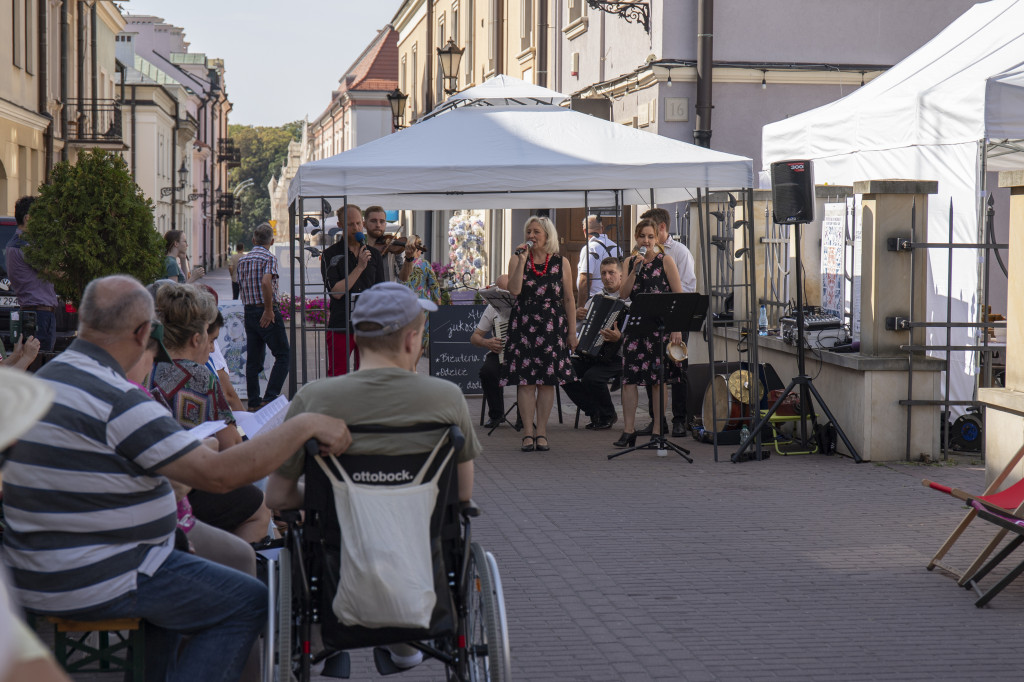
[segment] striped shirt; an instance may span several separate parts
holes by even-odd
[[[277,259],[263,246],[255,246],[252,250],[239,259],[237,266],[237,276],[240,289],[241,299],[244,305],[264,305],[261,283],[264,274],[269,272],[272,276],[273,282],[273,293],[275,300],[278,294],[278,266]]]
[[[156,471],[199,446],[199,442],[180,426],[165,409],[127,380],[116,361],[103,348],[79,339],[35,374],[55,388],[56,399],[47,414],[11,448],[4,472],[4,504],[7,526],[4,536],[4,559],[9,567],[22,605],[43,613],[64,613],[102,605],[135,589],[138,574],[153,575],[172,551],[177,508],[171,485]]]

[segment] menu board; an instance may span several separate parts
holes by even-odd
[[[474,346],[470,342],[470,338],[477,327],[487,305],[443,305],[436,311],[429,313],[428,319],[429,335],[429,370],[431,375],[456,383],[465,395],[482,393],[479,372],[487,353],[486,349]]]

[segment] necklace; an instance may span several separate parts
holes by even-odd
[[[547,274],[548,268],[550,260],[550,254],[546,255],[545,262],[543,271],[538,272],[536,268],[534,263],[532,251],[531,252],[529,258],[530,267],[535,275],[539,277]]]

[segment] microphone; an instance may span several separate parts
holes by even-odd
[[[525,241],[525,246],[515,249],[515,255],[519,255],[523,254],[526,250],[530,249],[534,246],[534,242],[531,240]]]
[[[635,271],[645,257],[647,250],[647,246],[642,246],[637,250],[637,254],[640,259],[634,260],[633,265],[630,271]]]
[[[366,237],[364,232],[356,232],[354,236],[356,241],[361,245],[365,245]]]

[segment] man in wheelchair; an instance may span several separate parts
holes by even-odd
[[[408,460],[412,455],[438,450],[440,434],[454,434],[446,443],[457,464],[445,466],[444,450],[421,466],[428,479],[434,477],[438,484],[436,510],[417,515],[430,517],[431,536],[443,525],[449,527],[439,535],[451,535],[452,518],[442,521],[446,500],[457,510],[460,502],[469,505],[473,487],[473,460],[481,450],[464,397],[454,383],[415,373],[427,311],[436,310],[434,303],[420,299],[402,284],[384,282],[374,286],[362,293],[351,316],[361,360],[360,370],[346,375],[319,380],[305,386],[293,397],[287,418],[308,412],[344,418],[352,433],[349,462],[365,457],[373,464],[353,465],[339,459],[338,471],[322,460],[313,466],[302,449],[270,476],[266,493],[267,505],[276,510],[305,509],[304,546],[310,548],[310,537],[318,540],[310,551],[346,544],[353,531],[346,526],[351,520],[334,511],[341,508],[358,517],[351,504],[337,503],[337,488],[359,488],[361,483],[383,484],[401,488],[418,474],[421,460]],[[344,634],[330,635],[331,622],[340,608],[328,601],[320,611],[326,644],[340,650],[375,644],[376,635],[393,637],[387,647],[394,670],[411,667],[422,661],[424,647],[393,640],[395,629],[379,623],[378,630],[343,623]],[[322,559],[325,575],[318,580],[323,590],[335,590],[339,571],[342,579],[360,566],[342,550],[339,569],[336,549],[333,557]],[[438,575],[444,595],[438,593],[437,602],[452,602],[445,577],[435,567],[427,580],[436,584]],[[422,633],[435,632],[436,609],[427,629],[399,628],[398,632]],[[430,551],[435,559],[440,559],[439,540],[433,537]],[[410,550],[402,546],[393,555],[399,564]],[[391,567],[375,566],[376,573],[387,573]],[[337,481],[333,496],[328,478]],[[380,513],[362,516],[372,522]],[[459,511],[454,512],[457,533]],[[298,480],[305,474],[305,488]],[[336,479],[343,476],[346,486]]]

